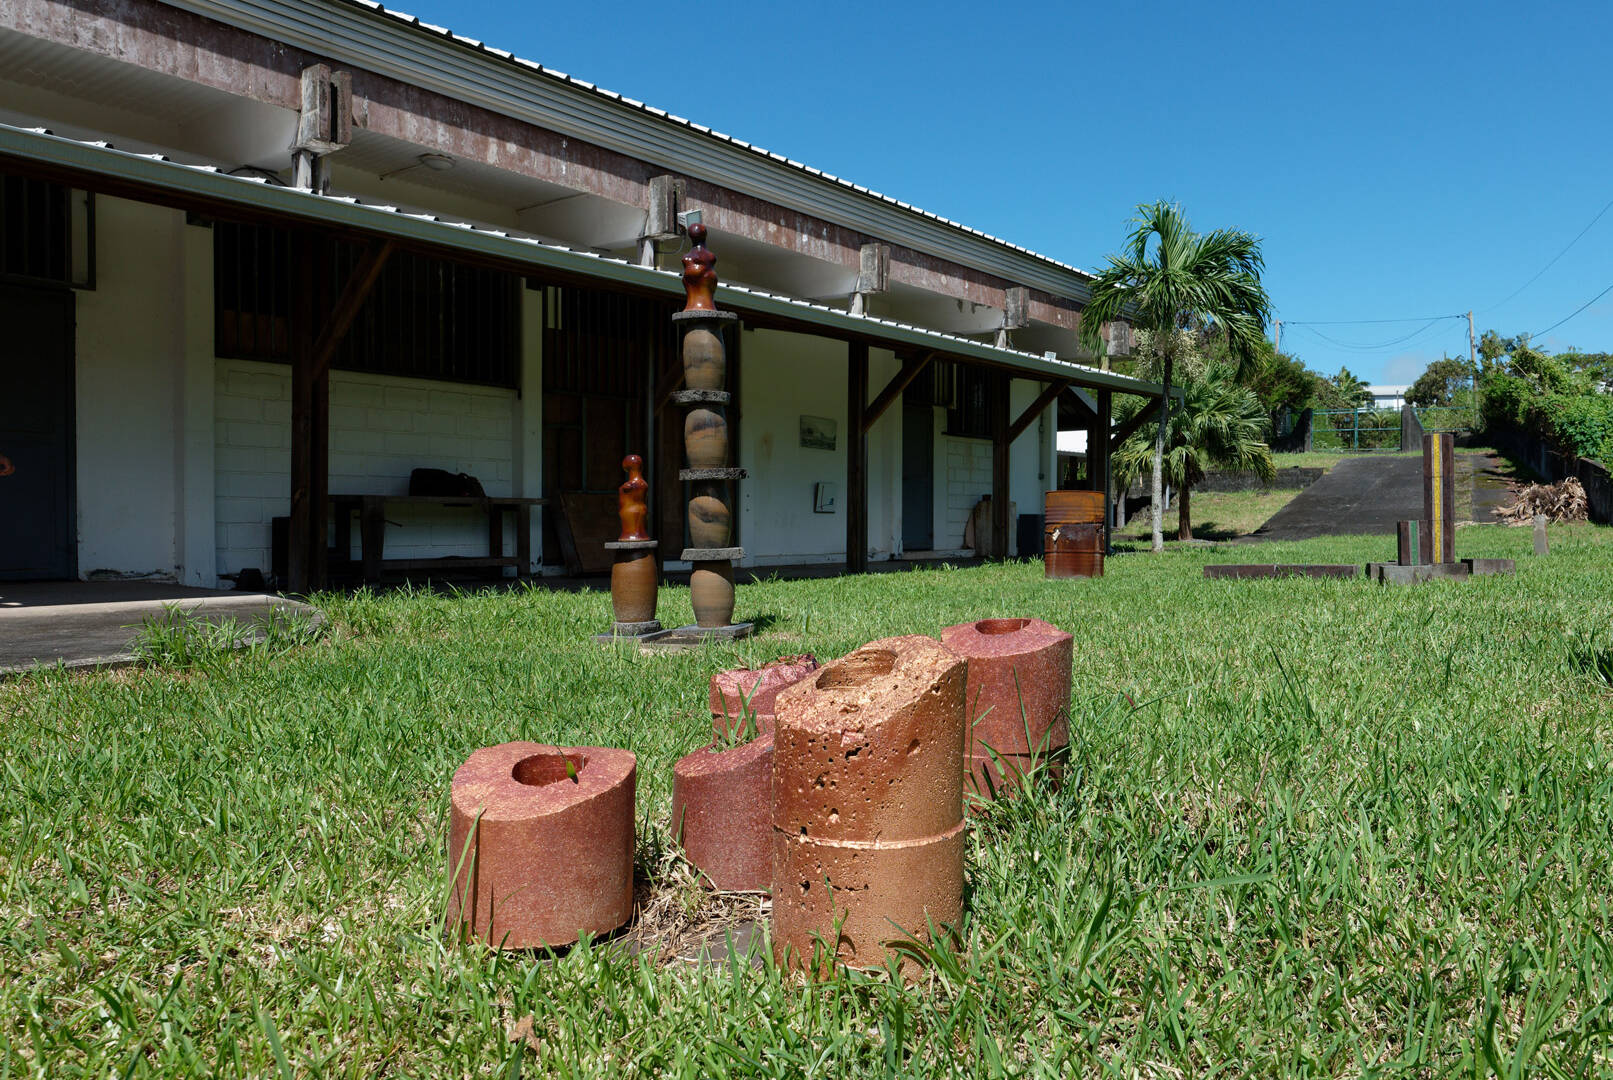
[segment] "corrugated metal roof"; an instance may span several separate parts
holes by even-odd
[[[516,64],[533,72],[562,82],[570,86],[641,111],[656,118],[694,131],[885,203],[1089,278],[1094,276],[1091,272],[995,236],[738,138],[538,63],[457,33],[448,28],[425,22],[418,17],[371,0],[341,0],[456,44],[474,49],[494,58]]]
[[[108,143],[66,139],[41,128],[29,129],[0,124],[0,156],[116,179],[163,192],[282,213],[291,217],[328,221],[356,229],[509,260],[540,269],[544,268],[681,295],[680,275],[491,228],[359,200],[355,197],[319,195],[307,190],[272,185],[259,178],[229,175],[216,165],[185,165],[158,154],[142,154],[119,150]],[[1000,348],[942,332],[726,283],[718,288],[717,298],[725,307],[744,313],[775,317],[879,341],[895,349],[931,349],[950,356],[1007,366],[1032,377],[1067,379],[1075,384],[1146,396],[1159,396],[1159,385],[1057,359]]]
[[[807,212],[889,242],[898,243],[1061,296],[1085,301],[1089,272],[686,119],[369,0],[163,0],[174,6],[366,69],[391,76],[634,156]],[[838,193],[866,208],[860,212],[843,200],[829,208],[788,177]],[[713,149],[706,159],[668,136],[688,134]],[[461,69],[453,56],[460,49],[481,62],[478,73]],[[540,92],[578,95],[570,102],[532,100]],[[640,118],[662,134],[631,130],[630,116]],[[590,108],[623,109],[624,115],[612,118],[591,114]],[[747,161],[776,177],[773,184],[741,165]],[[402,38],[376,33],[382,26],[395,29]],[[430,57],[417,52],[423,44],[437,47]],[[739,155],[724,159],[718,149]],[[913,228],[899,226],[905,216]],[[957,240],[974,246],[964,251]]]

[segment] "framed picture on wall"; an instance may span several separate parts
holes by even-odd
[[[799,443],[802,448],[831,451],[835,451],[837,439],[837,423],[835,419],[804,415],[800,415]]]

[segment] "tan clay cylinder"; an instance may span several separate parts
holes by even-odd
[[[450,935],[464,929],[494,947],[525,948],[573,943],[582,933],[603,934],[622,926],[632,915],[636,758],[629,750],[599,747],[560,747],[528,742],[513,742],[476,750],[455,773],[451,785],[451,819],[448,870],[452,885],[447,916]]]
[[[654,550],[628,550],[617,552],[612,568],[611,591],[614,620],[619,623],[638,623],[653,620],[655,616],[659,575]]]
[[[722,409],[714,407],[697,407],[690,410],[685,420],[685,449],[689,465],[692,469],[725,467],[728,462],[729,447],[727,422]]]
[[[970,791],[987,798],[1015,784],[1018,775],[1031,766],[1032,758],[1063,747],[1069,743],[1068,715],[1071,695],[1073,636],[1044,621],[1027,618],[999,618],[958,624],[942,630],[942,644],[968,663],[966,707],[971,734],[969,755]]]
[[[731,535],[732,517],[730,508],[722,497],[722,488],[715,484],[697,484],[689,504],[688,513],[691,546],[699,548],[721,548],[729,546]]]
[[[697,626],[707,628],[729,626],[732,622],[735,600],[732,564],[727,561],[699,561],[692,564],[690,594]]]
[[[725,349],[720,335],[709,327],[695,323],[685,332],[682,343],[682,356],[686,387],[690,389],[717,390],[723,389],[726,371]]]
[[[928,923],[957,925],[960,919],[963,875],[964,663],[933,639],[913,636],[871,642],[780,693],[776,705],[773,820],[773,936],[778,959],[799,966],[811,964],[815,937],[821,937],[839,962],[856,967],[881,967],[893,953],[889,945],[908,936],[927,941]]]

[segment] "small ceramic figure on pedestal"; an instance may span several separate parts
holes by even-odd
[[[604,545],[615,553],[611,579],[611,592],[614,624],[612,637],[639,637],[660,632],[662,628],[655,618],[659,575],[656,558],[656,541],[649,537],[647,530],[648,512],[647,499],[648,485],[643,476],[643,458],[631,453],[621,463],[629,478],[619,487],[618,508],[621,530],[618,540]]]

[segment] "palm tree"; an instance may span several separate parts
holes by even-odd
[[[1208,467],[1253,472],[1265,481],[1276,475],[1274,462],[1266,438],[1270,422],[1256,393],[1237,382],[1235,367],[1211,362],[1201,373],[1187,376],[1181,383],[1182,401],[1171,413],[1163,457],[1156,465],[1155,448],[1146,434],[1138,433],[1126,441],[1112,459],[1117,478],[1123,487],[1152,465],[1178,492],[1179,540],[1193,540],[1190,495],[1193,486],[1201,482]]]
[[[1095,354],[1102,348],[1102,327],[1107,323],[1124,319],[1151,333],[1152,346],[1162,366],[1164,394],[1153,453],[1152,506],[1152,550],[1162,551],[1162,472],[1170,409],[1169,403],[1174,364],[1184,348],[1185,331],[1220,324],[1241,376],[1254,359],[1271,307],[1260,280],[1263,263],[1259,240],[1248,232],[1225,229],[1202,235],[1193,232],[1178,205],[1162,201],[1139,206],[1124,251],[1110,258],[1091,286],[1091,298],[1081,317],[1082,343]]]

